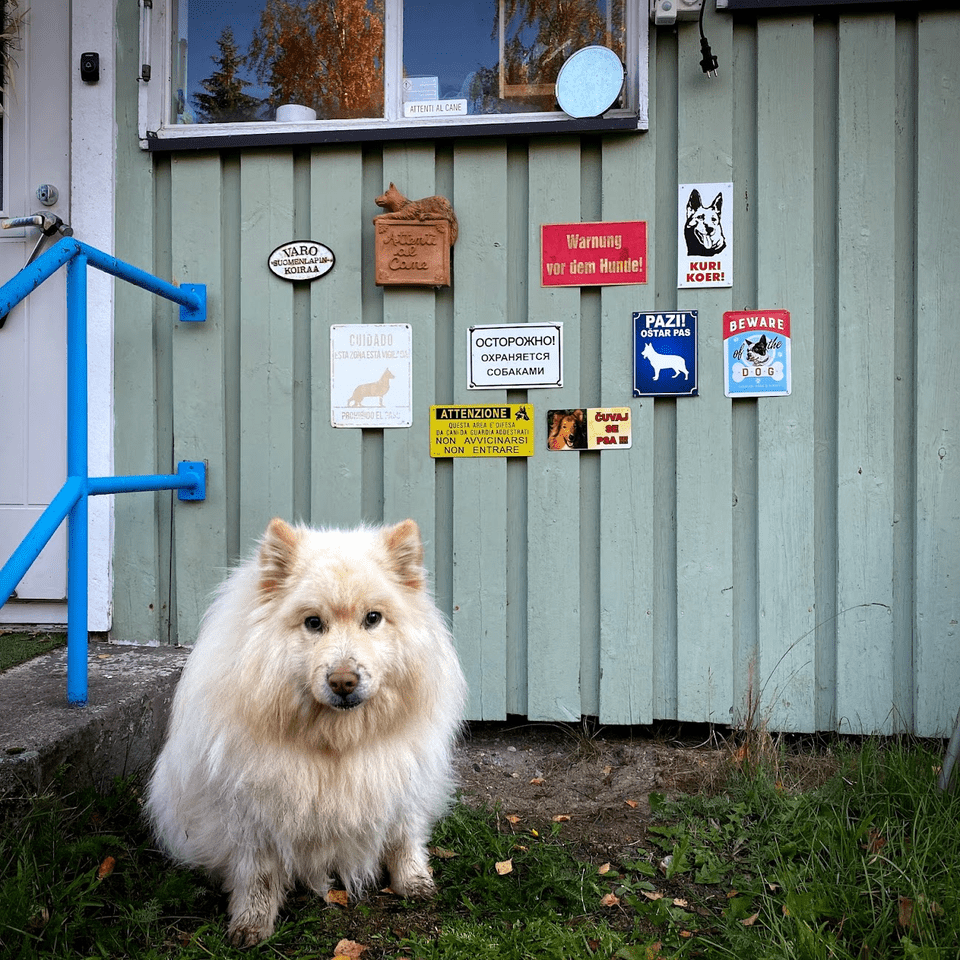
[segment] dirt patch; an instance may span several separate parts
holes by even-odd
[[[462,797],[467,804],[498,809],[502,829],[535,830],[547,837],[553,831],[582,858],[616,860],[629,855],[631,845],[641,843],[650,814],[648,798],[651,792],[671,795],[682,792],[714,791],[730,762],[730,750],[720,743],[683,742],[616,728],[596,730],[556,724],[472,724],[456,757]]]

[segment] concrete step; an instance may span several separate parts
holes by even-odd
[[[85,786],[108,787],[114,777],[148,770],[161,746],[173,692],[189,650],[181,647],[154,647],[95,642],[89,644],[89,698],[86,706],[70,706],[66,693],[66,648],[62,648],[29,661],[0,674],[0,797],[31,796],[48,788],[60,769],[64,788],[71,789]]]

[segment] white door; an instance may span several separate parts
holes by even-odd
[[[65,270],[61,270],[9,313],[0,329],[0,563],[4,563],[65,480],[66,467],[65,314]],[[2,93],[2,152],[0,156],[0,216],[6,218],[49,212],[70,223],[70,75],[69,18],[64,16],[63,0],[21,0],[18,6],[23,13],[20,42],[10,46]],[[64,524],[18,586],[15,598],[0,610],[0,623],[65,622],[66,572],[66,528]],[[0,231],[0,283],[6,282],[27,262],[40,234],[36,227]],[[57,201],[44,205],[36,192],[44,184],[60,192]],[[43,250],[60,237],[46,240]]]

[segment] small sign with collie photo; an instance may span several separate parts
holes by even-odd
[[[552,451],[574,451],[628,449],[632,446],[630,407],[611,407],[607,408],[581,408],[549,410],[547,414],[548,449]]]

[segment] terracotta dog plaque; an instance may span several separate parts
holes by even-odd
[[[375,282],[379,285],[415,285],[450,286],[450,224],[447,220],[401,221],[376,218],[375,223]]]

